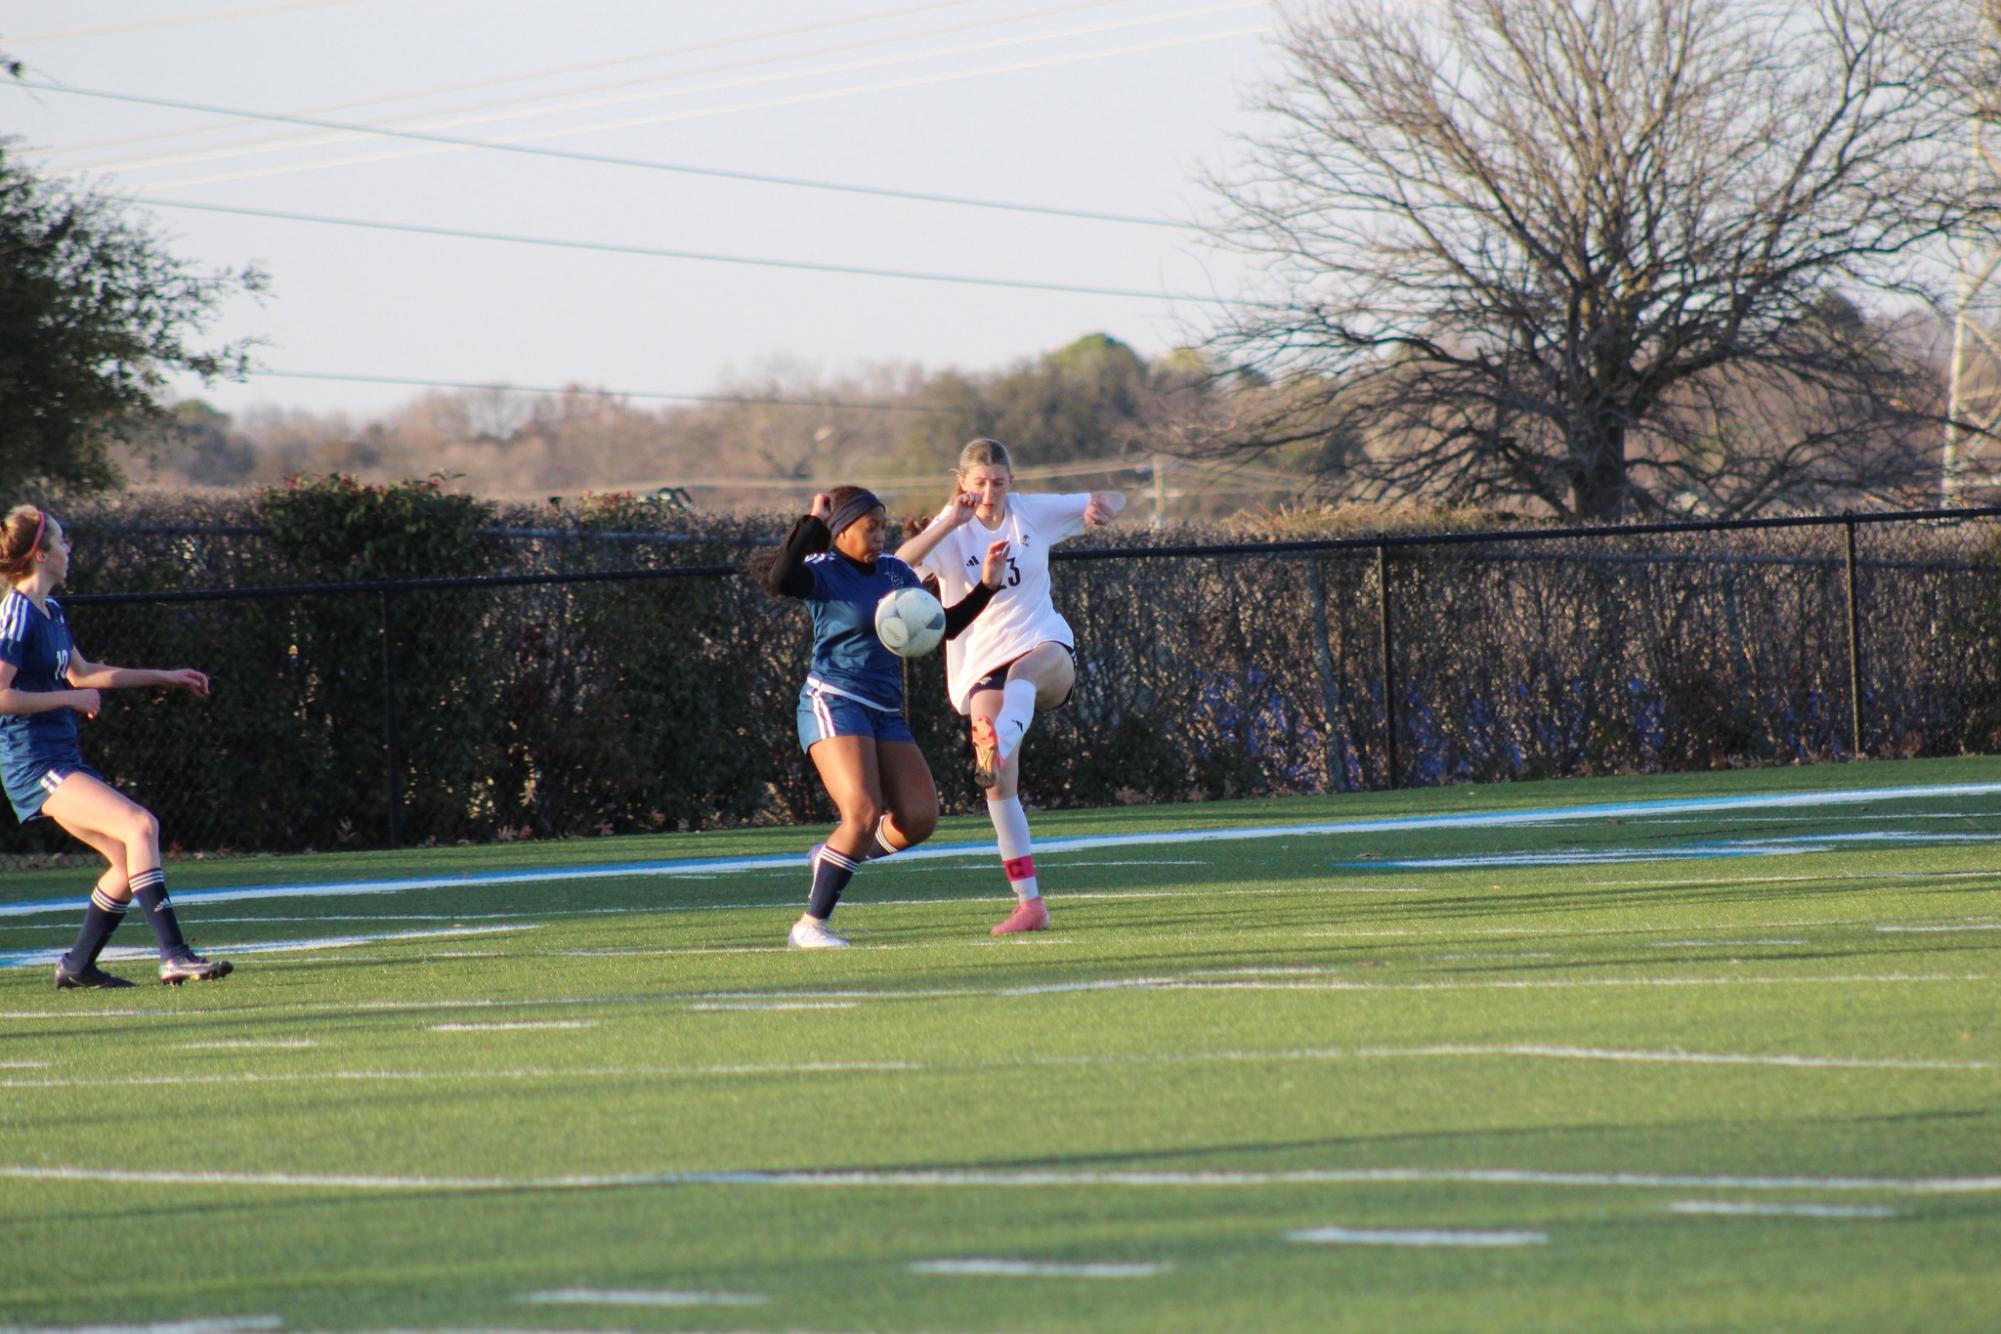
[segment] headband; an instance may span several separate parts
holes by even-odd
[[[31,553],[40,549],[40,545],[44,534],[47,516],[46,510],[38,507],[37,511],[38,517],[36,533],[30,547]]]
[[[831,534],[837,536],[847,527],[874,509],[883,507],[882,502],[869,490],[861,490],[833,510],[826,522]]]

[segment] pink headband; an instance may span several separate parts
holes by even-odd
[[[46,523],[46,511],[38,508],[38,520],[36,533],[30,548],[31,552],[39,550]]]

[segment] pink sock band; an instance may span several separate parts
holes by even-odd
[[[1012,882],[1033,879],[1036,874],[1033,855],[1004,860],[1003,867],[1006,878]]]

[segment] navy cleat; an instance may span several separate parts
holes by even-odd
[[[189,951],[161,961],[159,971],[161,983],[169,985],[179,985],[189,980],[206,981],[218,979],[233,972],[233,965],[225,960],[208,960]]]
[[[54,982],[56,989],[116,989],[133,987],[135,983],[103,971],[93,963],[78,968],[71,965],[66,957],[55,964]]]

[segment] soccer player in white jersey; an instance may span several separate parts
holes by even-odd
[[[1015,494],[1010,451],[1001,441],[983,438],[966,444],[960,455],[955,496],[926,527],[905,541],[897,553],[905,563],[938,579],[941,599],[949,603],[963,596],[980,577],[982,552],[997,537],[1009,542],[1008,571],[984,613],[947,646],[948,691],[953,708],[970,719],[977,782],[984,789],[1006,876],[1018,900],[1013,913],[991,930],[997,935],[1045,929],[1049,916],[1039,890],[1027,820],[1019,798],[1019,748],[1036,712],[1060,708],[1075,683],[1074,635],[1050,598],[1049,550],[1059,542],[1114,519],[1126,505],[1121,493]]]

